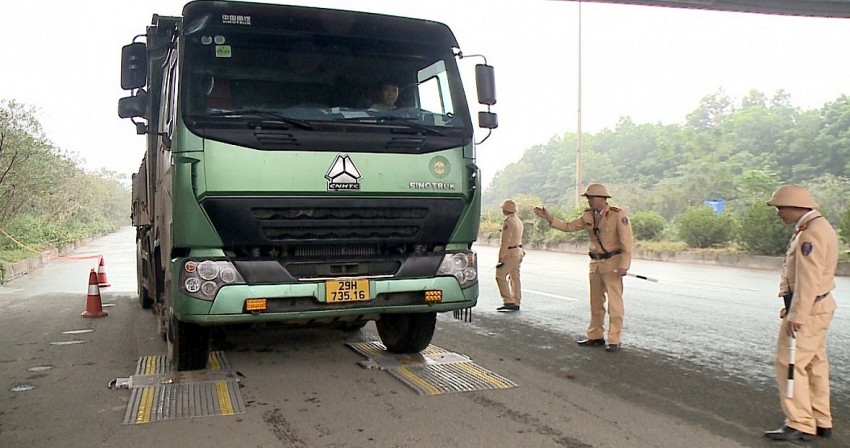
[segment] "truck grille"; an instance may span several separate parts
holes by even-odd
[[[353,244],[351,245],[335,245],[313,246],[296,246],[293,252],[295,257],[301,258],[312,257],[323,258],[345,256],[366,256],[378,254],[378,249],[375,245],[359,244]]]
[[[459,198],[307,198],[213,197],[204,199],[202,203],[226,247],[287,247],[288,253],[296,246],[301,250],[328,251],[327,246],[347,248],[374,245],[383,247],[413,244],[443,245],[448,242],[463,211],[464,201]]]
[[[231,257],[245,281],[253,284],[291,282],[307,279],[339,277],[382,276],[397,278],[420,278],[434,275],[439,267],[442,255],[437,248],[448,243],[463,212],[464,200],[455,198],[415,199],[407,198],[308,198],[215,197],[204,199],[201,203],[222,239],[224,251]]]
[[[393,219],[423,219],[427,214],[428,210],[424,208],[402,208],[380,207],[354,208],[350,207],[340,208],[312,207],[284,207],[278,208],[258,207],[251,210],[253,217],[260,220],[269,220],[284,219],[291,220],[306,219],[315,220],[348,219],[386,220]]]
[[[319,225],[306,225],[304,226],[292,226],[284,228],[263,228],[263,235],[270,240],[289,240],[296,239],[319,240],[327,240],[331,241],[357,239],[393,239],[414,237],[420,228],[416,226],[395,227],[375,225],[371,226],[366,225],[337,227],[326,227]]]

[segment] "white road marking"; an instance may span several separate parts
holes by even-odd
[[[702,286],[720,289],[737,291],[737,290],[753,292],[759,292],[764,290],[758,289],[746,288],[734,285],[727,285],[711,283],[707,283],[691,282],[683,281],[678,283],[682,284]]]
[[[575,301],[579,300],[579,299],[571,297],[563,296],[539,291],[524,289],[522,290],[525,292],[531,293],[562,300],[571,301]]]

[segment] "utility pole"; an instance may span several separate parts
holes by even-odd
[[[578,86],[577,133],[576,164],[575,203],[577,207],[581,205],[582,175],[582,129],[581,125],[582,117],[582,74],[581,65],[582,57],[581,53],[582,49],[581,36],[582,38],[581,25],[581,8],[582,2],[579,0],[578,5]]]

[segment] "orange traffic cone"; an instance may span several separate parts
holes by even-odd
[[[107,311],[103,311],[102,306],[97,277],[95,270],[91,268],[89,279],[87,300],[86,301],[86,310],[80,315],[84,318],[96,318],[103,317],[108,315]]]
[[[101,256],[99,262],[97,274],[98,282],[98,286],[101,288],[105,287],[109,287],[112,285],[108,281],[106,276],[105,269],[105,265],[103,256]]]

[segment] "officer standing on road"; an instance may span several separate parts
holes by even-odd
[[[552,227],[567,232],[586,230],[589,236],[589,255],[591,259],[589,272],[591,320],[587,330],[587,338],[577,342],[581,346],[606,346],[607,351],[614,352],[619,350],[624,317],[622,277],[626,275],[631,263],[633,236],[629,220],[624,211],[607,203],[607,199],[611,197],[603,185],[595,183],[589,185],[582,195],[586,197],[589,204],[580,217],[568,222],[554,217],[543,207],[534,207],[534,213],[539,217],[546,219]],[[606,345],[604,334],[605,305],[606,297],[608,304],[607,310],[609,317],[608,345]]]
[[[501,232],[499,256],[496,268],[496,282],[504,304],[496,310],[505,312],[516,311],[520,310],[521,294],[520,266],[525,253],[522,248],[523,226],[517,215],[518,208],[515,201],[508,199],[501,203],[501,208],[505,217]]]
[[[808,440],[815,436],[830,437],[832,432],[832,420],[830,407],[829,365],[827,357],[826,335],[836,307],[831,291],[835,286],[834,276],[838,260],[839,249],[836,231],[816,209],[817,205],[807,190],[799,185],[784,185],[777,190],[766,204],[776,207],[778,216],[786,224],[795,224],[795,230],[787,248],[780,285],[779,295],[785,299],[785,307],[780,314],[783,319],[776,347],[775,370],[780,392],[780,403],[787,420],[781,429],[764,432],[767,438],[783,441]],[[791,338],[797,338],[792,378],[789,373],[790,356],[789,351]],[[793,379],[793,393],[790,399],[785,392],[789,377]]]

